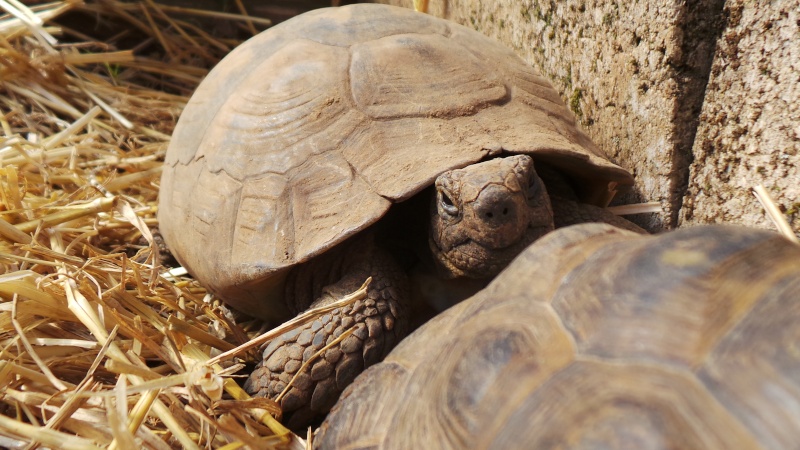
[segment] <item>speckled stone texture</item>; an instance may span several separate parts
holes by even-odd
[[[681,213],[681,225],[720,222],[732,222],[768,228],[772,226],[751,191],[754,186],[763,184],[790,221],[795,232],[800,231],[800,107],[800,0],[729,0],[725,8],[728,18],[728,26],[719,40],[693,151],[695,160],[691,166],[691,180]]]
[[[665,213],[631,217],[638,223],[651,230],[674,226],[677,222],[683,194],[686,189],[691,150],[716,40],[722,27],[722,0],[698,0],[687,2],[672,0],[497,0],[490,2],[475,0],[430,0],[430,13],[474,28],[506,44],[551,80],[589,135],[614,161],[633,172],[637,179],[636,192],[621,198],[625,202],[660,201]],[[384,2],[410,8],[413,0],[380,0]]]

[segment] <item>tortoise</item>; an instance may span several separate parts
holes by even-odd
[[[800,351],[800,248],[774,232],[713,224],[646,237],[595,222],[558,229],[531,245],[482,291],[430,320],[400,343],[384,361],[367,369],[347,388],[315,436],[316,448],[436,449],[541,448],[578,449],[598,448],[765,449],[795,448],[800,440]]]
[[[197,88],[178,121],[165,158],[158,212],[161,234],[174,256],[203,285],[235,308],[275,322],[351,292],[372,276],[367,300],[340,309],[270,343],[245,386],[248,392],[280,399],[282,408],[298,424],[330,408],[341,390],[359,371],[381,359],[408,330],[411,287],[406,274],[411,270],[445,279],[485,279],[494,275],[531,242],[558,226],[594,219],[633,229],[639,228],[604,209],[616,189],[632,185],[632,174],[609,161],[580,129],[553,87],[511,51],[470,29],[420,13],[389,6],[364,4],[310,11],[255,36],[225,57]],[[304,373],[296,374],[302,364],[353,325],[354,333],[329,349]]]

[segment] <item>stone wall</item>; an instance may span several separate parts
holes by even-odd
[[[748,188],[763,181],[790,214],[797,209],[798,170],[797,149],[800,132],[798,114],[798,15],[800,0],[696,0],[689,2],[674,0],[497,0],[490,2],[475,0],[430,0],[430,13],[471,27],[501,41],[550,78],[589,135],[618,163],[637,175],[636,191],[622,201],[660,201],[665,212],[635,219],[651,230],[674,227],[680,223],[730,222],[769,226]],[[413,0],[381,0],[386,3],[410,7]],[[779,121],[774,113],[791,111],[795,114]],[[800,219],[794,221],[794,229],[800,228]]]
[[[762,183],[791,222],[796,233],[800,227],[800,0],[729,0],[725,8],[728,18],[728,25],[718,42],[693,151],[689,189],[686,194],[680,216],[681,224],[732,222],[763,227],[772,227],[750,190]]]

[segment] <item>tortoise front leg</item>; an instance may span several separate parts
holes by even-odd
[[[408,281],[406,275],[386,252],[372,244],[372,238],[366,237],[295,269],[287,280],[287,295],[298,311],[335,302],[357,290],[368,277],[373,277],[365,298],[321,316],[314,321],[279,337],[270,342],[263,352],[263,359],[248,378],[244,388],[252,395],[268,397],[278,401],[291,428],[304,427],[317,416],[325,413],[331,408],[344,388],[367,367],[380,361],[408,331]]]

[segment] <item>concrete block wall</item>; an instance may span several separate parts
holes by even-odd
[[[637,175],[636,191],[622,201],[660,201],[665,213],[638,216],[634,220],[653,231],[683,224],[726,222],[770,227],[749,189],[760,181],[767,184],[791,219],[796,217],[798,176],[797,146],[800,141],[798,54],[797,12],[800,8],[800,0],[695,0],[690,2],[675,0],[430,0],[430,13],[469,26],[501,41],[550,78],[589,135],[618,163]],[[385,3],[411,8],[412,0],[380,0]],[[768,112],[775,110],[788,115],[779,121]],[[793,221],[794,230],[800,230],[800,217]]]
[[[755,185],[763,185],[790,221],[796,233],[800,228],[800,0],[729,0],[726,5],[727,27],[718,41],[697,134],[692,151],[693,157],[688,186],[680,216],[681,225],[720,222],[732,222],[769,228],[773,227],[750,191]]]

